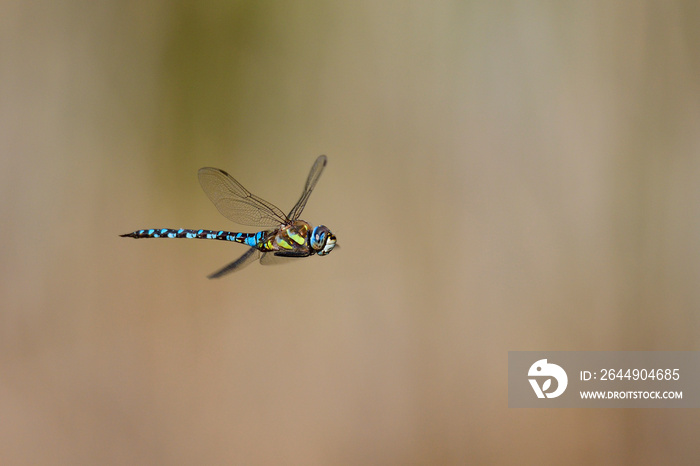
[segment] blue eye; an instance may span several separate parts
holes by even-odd
[[[335,245],[336,239],[327,227],[320,225],[312,230],[310,241],[311,247],[320,255],[325,255],[331,252]]]

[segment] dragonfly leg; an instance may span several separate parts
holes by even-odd
[[[273,253],[275,256],[284,257],[307,257],[311,254],[309,252],[297,251],[277,251]]]

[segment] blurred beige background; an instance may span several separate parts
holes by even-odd
[[[507,352],[511,350],[697,350],[699,345],[700,267],[700,10],[694,1],[642,2],[617,0],[592,2],[22,2],[4,1],[0,24],[0,463],[8,464],[699,464],[698,419],[695,410],[516,410],[507,408]],[[147,227],[205,228],[253,231],[222,218],[200,189],[195,172],[202,166],[223,167],[252,191],[288,211],[298,197],[310,165],[323,152],[330,160],[302,218],[335,231],[342,249],[284,267],[252,267],[215,282],[205,277],[245,251],[240,245],[209,241],[123,239],[116,235]]]

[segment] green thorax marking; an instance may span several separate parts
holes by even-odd
[[[308,249],[307,240],[308,233],[310,229],[310,225],[303,221],[298,221],[293,224],[285,226],[279,229],[274,236],[268,238],[265,242],[265,248],[269,250],[300,250]]]

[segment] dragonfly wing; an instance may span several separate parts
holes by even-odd
[[[206,167],[199,170],[198,175],[199,181],[205,193],[223,216],[239,224],[260,227],[268,227],[277,226],[288,222],[287,218],[279,208],[251,193],[225,171],[210,167]]]
[[[317,158],[310,171],[304,189],[300,198],[287,217],[292,221],[298,220],[307,202],[309,197],[320,177],[327,162],[326,155],[322,155]]]
[[[262,253],[257,249],[252,247],[236,260],[232,262],[216,272],[208,276],[209,279],[218,278],[233,272],[239,270],[248,265],[256,260],[261,257]]]

